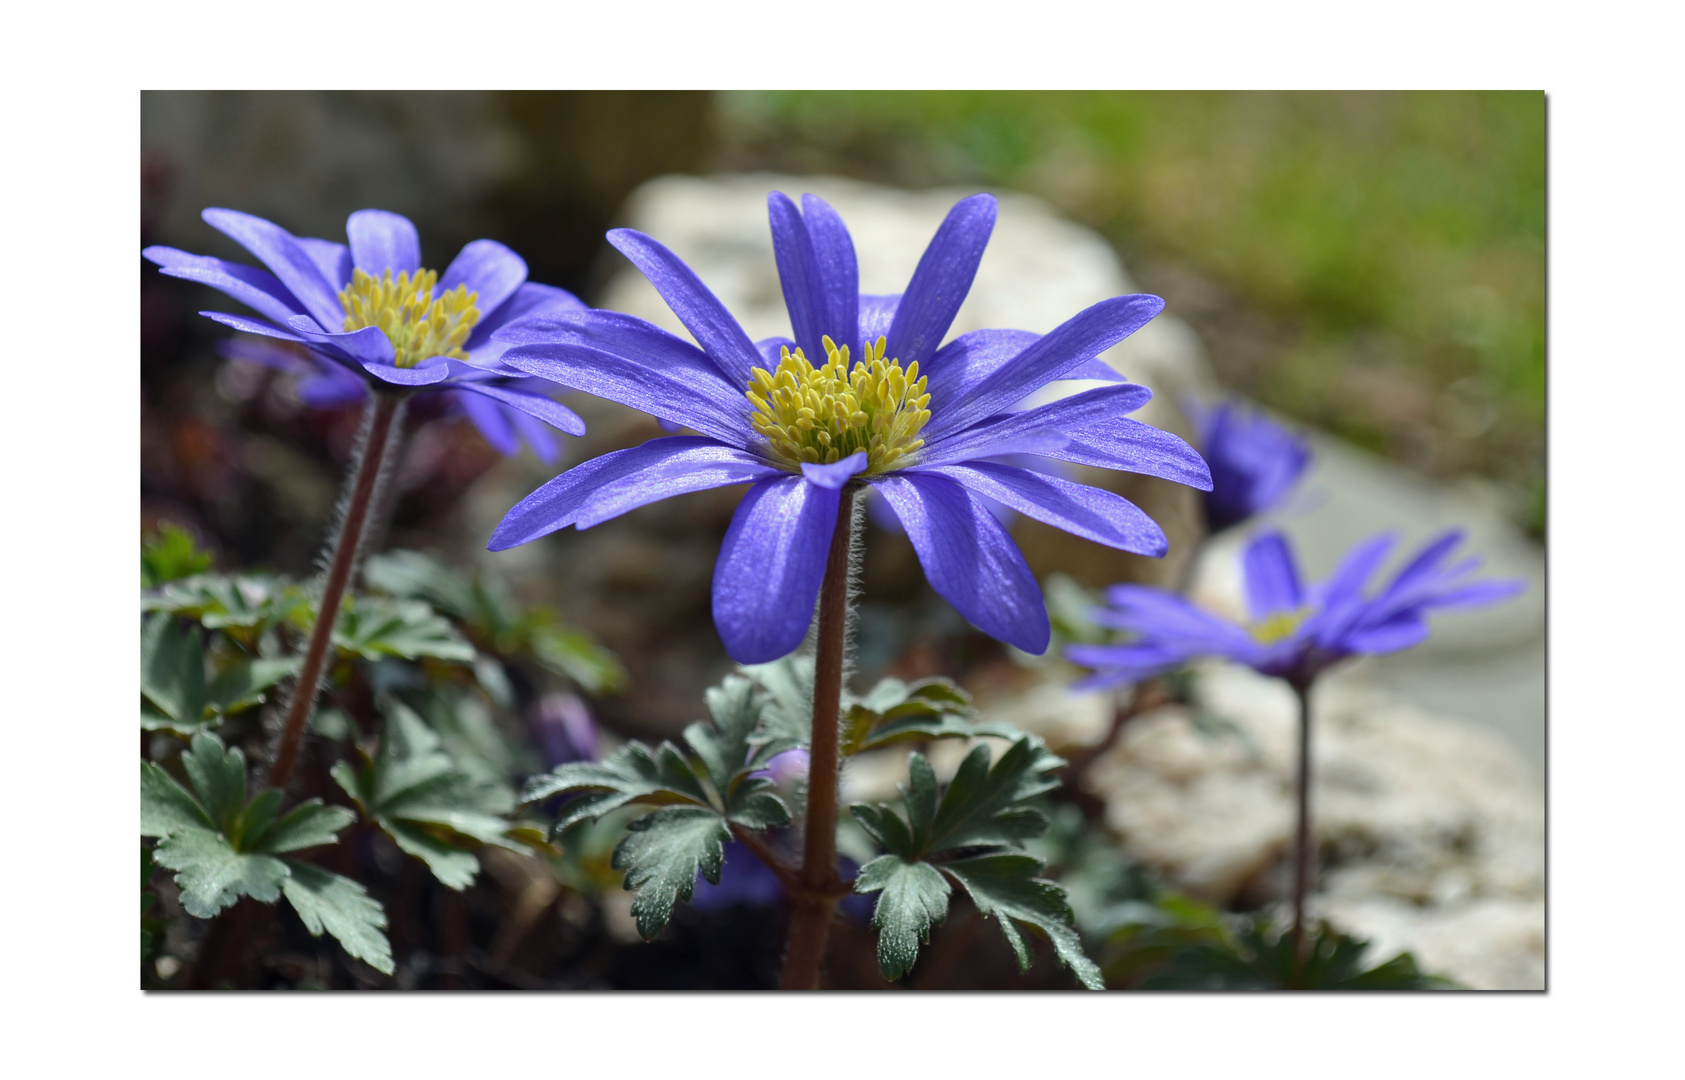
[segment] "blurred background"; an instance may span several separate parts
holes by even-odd
[[[606,229],[631,222],[628,197],[655,177],[771,172],[838,177],[915,191],[936,188],[1023,192],[1103,238],[1139,290],[1158,294],[1193,333],[1215,383],[1389,463],[1420,490],[1469,492],[1516,536],[1543,545],[1545,514],[1545,97],[1540,93],[557,92],[533,93],[143,92],[140,240],[250,262],[250,257],[199,219],[202,207],[229,206],[272,220],[297,235],[343,238],[346,215],[369,206],[405,213],[420,227],[425,265],[442,267],[466,241],[490,236],[519,251],[535,279],[599,304],[626,264],[602,240]],[[549,604],[614,650],[630,674],[625,690],[589,702],[596,719],[619,737],[665,737],[699,714],[700,691],[731,668],[711,630],[707,587],[737,489],[660,503],[583,534],[567,533],[488,561],[484,538],[506,508],[565,466],[659,433],[647,416],[574,394],[589,434],[564,446],[562,465],[499,457],[466,422],[417,407],[386,546],[421,549],[455,565],[491,568],[531,602]],[[356,428],[357,409],[307,410],[275,371],[218,356],[230,332],[195,313],[238,305],[142,264],[142,532],[172,520],[217,554],[218,569],[262,568],[307,577],[318,554]],[[1023,684],[1022,663],[971,629],[927,589],[904,540],[875,536],[867,562],[864,632],[863,674],[950,674],[978,692]],[[1537,648],[1518,677],[1530,687],[1521,720],[1494,720],[1535,764],[1543,763],[1542,607]],[[1135,574],[1126,561],[1070,569],[1089,588]],[[1133,491],[1175,537],[1180,508]],[[1481,691],[1452,679],[1445,702],[1478,702]],[[1039,574],[1059,561],[1020,536]]]

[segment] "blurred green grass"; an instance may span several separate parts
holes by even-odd
[[[1281,410],[1434,475],[1485,474],[1506,489],[1517,518],[1542,533],[1544,499],[1546,106],[1541,92],[961,92],[748,92],[720,95],[717,113],[729,163],[833,173],[910,185],[971,182],[1029,190],[1106,235],[1119,248],[1142,286],[1159,291],[1202,332],[1223,382]]]

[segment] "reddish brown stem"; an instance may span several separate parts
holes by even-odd
[[[803,860],[798,874],[781,983],[781,989],[817,989],[830,925],[842,889],[836,866],[835,832],[838,818],[840,713],[848,619],[850,561],[855,537],[855,486],[843,490],[820,594]]]
[[[1292,684],[1298,701],[1300,721],[1297,784],[1297,818],[1295,838],[1295,868],[1291,941],[1293,957],[1293,987],[1304,989],[1308,956],[1305,929],[1305,904],[1314,875],[1315,851],[1311,841],[1309,794],[1311,782],[1311,724],[1309,684],[1294,680]]]
[[[374,390],[369,425],[360,443],[342,525],[335,540],[315,620],[268,778],[270,787],[285,787],[297,762],[298,754],[326,668],[332,633],[346,589],[354,575],[387,458],[397,440],[404,396],[401,392]]]

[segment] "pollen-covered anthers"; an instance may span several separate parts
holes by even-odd
[[[344,331],[349,332],[371,326],[379,328],[393,345],[396,366],[408,368],[432,356],[448,356],[462,361],[468,358],[463,346],[480,315],[475,305],[478,296],[462,285],[435,298],[433,293],[438,273],[419,269],[413,277],[407,272],[400,272],[395,281],[389,269],[379,279],[357,268],[350,285],[338,295],[345,314]]]
[[[803,463],[830,464],[864,449],[868,453],[867,476],[889,470],[924,445],[918,434],[930,417],[926,380],[918,375],[917,361],[904,372],[897,360],[884,361],[885,338],[866,348],[864,357],[850,368],[848,346],[838,347],[828,336],[823,338],[827,362],[815,368],[800,350],[783,349],[776,372],[754,368],[747,396],[755,410],[750,419],[755,430],[769,441],[774,452],[794,466]]]
[[[1298,629],[1309,613],[1308,609],[1290,612],[1278,611],[1267,616],[1262,620],[1248,625],[1247,629],[1253,639],[1264,645],[1271,645],[1291,637]]]

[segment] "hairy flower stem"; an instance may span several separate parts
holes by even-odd
[[[1292,988],[1304,989],[1308,956],[1305,932],[1305,902],[1314,873],[1314,851],[1311,840],[1309,797],[1311,781],[1311,739],[1310,682],[1295,679],[1291,682],[1299,703],[1300,731],[1296,789],[1297,803],[1297,818],[1295,840],[1295,868],[1291,941],[1293,960]]]
[[[837,827],[840,763],[840,710],[849,619],[850,581],[853,550],[860,536],[855,506],[858,488],[852,484],[843,490],[820,593],[803,857],[787,938],[781,990],[817,990],[832,916],[844,890],[836,868],[835,836]]]
[[[344,595],[355,572],[371,520],[371,509],[379,504],[381,482],[399,439],[406,392],[372,389],[373,400],[365,414],[367,418],[350,470],[351,485],[344,503],[342,523],[329,554],[327,572],[315,620],[268,777],[270,787],[284,788],[297,762],[298,754],[326,670],[332,634]]]

